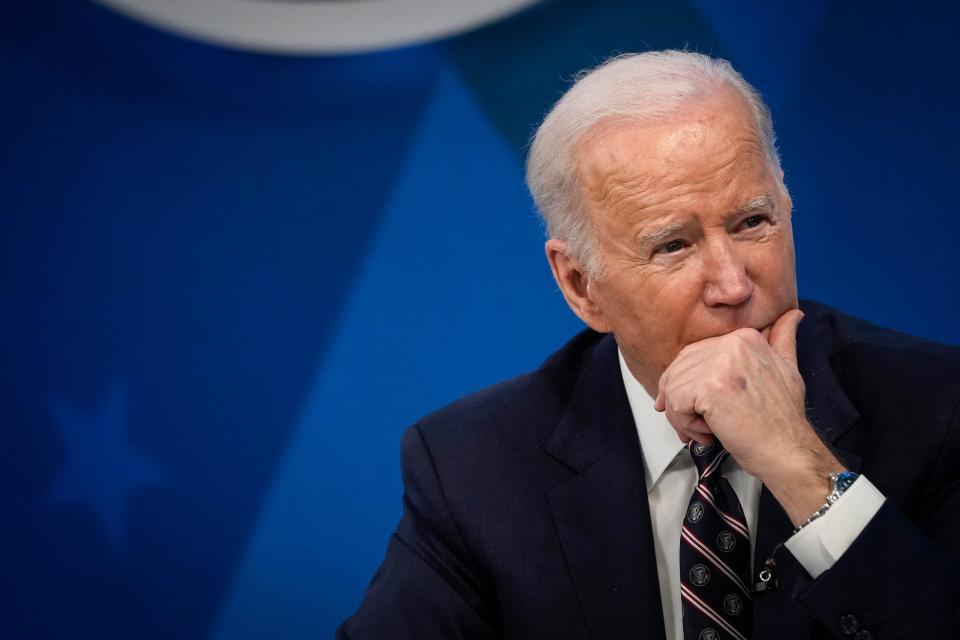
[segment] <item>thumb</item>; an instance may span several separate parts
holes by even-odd
[[[789,362],[796,367],[797,361],[796,346],[797,342],[796,338],[798,326],[804,315],[799,309],[793,309],[780,316],[772,327],[769,336],[769,343],[773,351],[781,358]]]

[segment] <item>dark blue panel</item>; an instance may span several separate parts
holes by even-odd
[[[795,201],[795,223],[801,291],[887,326],[952,343],[960,343],[960,268],[956,253],[956,239],[960,234],[960,218],[954,213],[960,129],[954,108],[960,98],[960,43],[955,36],[959,15],[955,5],[882,3],[864,7],[832,2],[790,97],[776,114],[788,182]]]
[[[6,145],[0,173],[3,177],[2,289],[2,420],[5,437],[1,464],[6,518],[0,545],[15,554],[5,558],[0,633],[3,637],[199,637],[209,624],[284,447],[303,395],[363,256],[434,77],[435,51],[426,47],[381,55],[335,59],[277,58],[218,50],[154,32],[88,3],[61,2],[19,6],[2,29],[0,130]]]
[[[348,615],[356,606],[379,561],[402,506],[398,453],[401,431],[428,412],[474,390],[533,368],[580,325],[558,294],[541,251],[541,240],[514,154],[494,130],[455,71],[445,64],[375,238],[300,416],[298,426],[220,618],[215,639],[254,639],[273,634],[289,639],[331,637],[338,621]]]

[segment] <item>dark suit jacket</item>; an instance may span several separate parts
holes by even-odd
[[[664,631],[641,450],[620,373],[613,337],[584,331],[530,374],[471,395],[423,419],[403,435],[404,514],[358,611],[339,628],[337,638],[572,638],[617,639],[663,638]],[[842,632],[856,626],[878,638],[955,638],[960,630],[960,350],[881,329],[818,304],[805,302],[798,338],[799,365],[806,384],[810,420],[847,466],[866,475],[889,499],[835,565],[814,581],[784,548],[775,555],[780,589],[754,599],[754,638],[850,638]],[[791,523],[766,489],[761,495],[755,562],[758,569],[772,549],[792,533]]]

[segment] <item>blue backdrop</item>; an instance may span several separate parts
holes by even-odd
[[[229,50],[162,33],[92,4],[53,0],[9,6],[0,28],[2,230],[0,234],[2,483],[0,638],[193,638],[326,637],[358,604],[400,514],[399,435],[415,418],[469,391],[530,369],[579,328],[555,289],[542,256],[541,234],[522,181],[523,149],[531,129],[575,73],[614,52],[682,46],[727,57],[766,95],[772,106],[793,199],[801,294],[910,333],[960,344],[956,193],[960,48],[953,5],[788,2],[760,9],[747,2],[553,1],[452,39],[365,55],[289,57]]]

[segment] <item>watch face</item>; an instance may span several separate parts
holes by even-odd
[[[837,491],[841,494],[847,490],[860,475],[851,471],[845,471],[838,474],[836,483]]]

